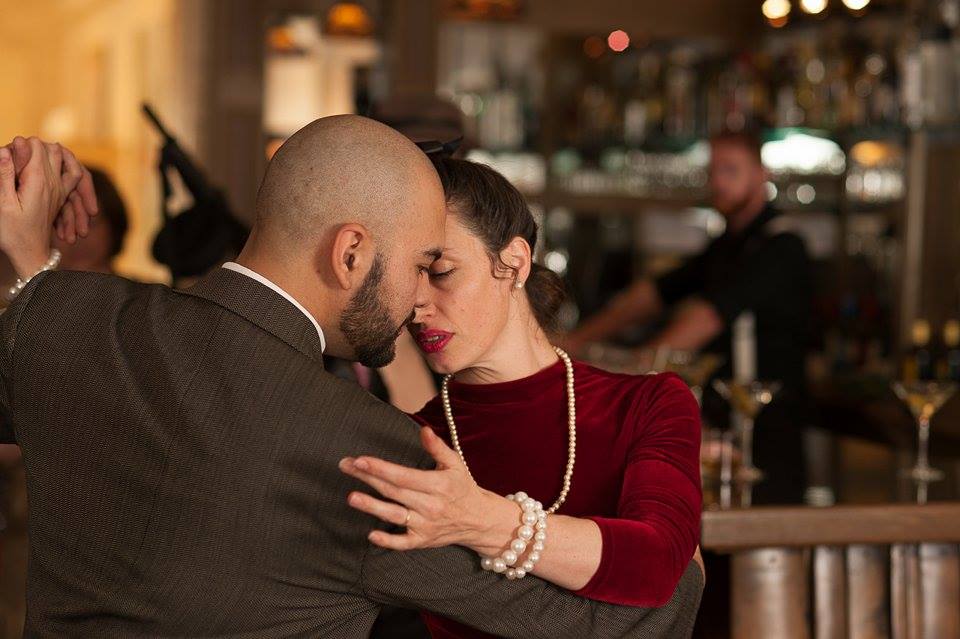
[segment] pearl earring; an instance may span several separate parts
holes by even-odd
[[[517,289],[522,289],[525,283],[517,281],[519,282],[516,282],[515,287]]]

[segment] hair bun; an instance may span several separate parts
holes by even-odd
[[[559,276],[551,270],[534,262],[531,266],[530,276],[525,285],[528,298],[537,321],[548,333],[557,330],[558,313],[566,297],[566,291],[563,282]]]

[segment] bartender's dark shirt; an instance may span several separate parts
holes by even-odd
[[[732,377],[732,325],[740,313],[749,310],[755,314],[757,379],[782,382],[782,388],[773,403],[762,412],[757,421],[754,438],[754,461],[766,476],[753,490],[754,504],[801,504],[806,484],[802,434],[807,411],[805,387],[805,358],[811,312],[812,268],[802,239],[797,234],[775,230],[778,212],[768,207],[740,233],[726,233],[709,244],[704,251],[658,280],[657,285],[664,304],[671,305],[695,295],[711,303],[723,320],[725,328],[704,350],[720,354],[725,361],[715,378]],[[730,407],[707,385],[703,397],[704,420],[715,426],[723,426],[727,421]]]
[[[803,240],[795,233],[775,231],[771,222],[780,215],[775,209],[768,207],[740,233],[727,232],[710,243],[703,252],[691,258],[675,270],[661,277],[656,284],[664,304],[670,306],[688,297],[697,296],[709,302],[723,319],[725,329],[704,350],[720,354],[724,359],[723,369],[717,372],[718,377],[729,377],[732,371],[731,332],[733,323],[743,311],[752,311],[756,317],[757,375],[759,379],[781,381],[786,389],[803,393],[805,358],[811,310],[812,281],[811,266]]]

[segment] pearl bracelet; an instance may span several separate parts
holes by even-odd
[[[60,251],[52,248],[50,256],[44,264],[36,273],[25,279],[17,279],[16,283],[8,289],[6,296],[7,302],[12,302],[23,290],[32,279],[41,273],[53,270],[58,267],[62,257]]]
[[[509,579],[521,579],[533,570],[545,546],[547,522],[547,514],[544,510],[542,503],[531,498],[523,492],[519,492],[514,495],[508,495],[507,499],[516,502],[521,509],[521,525],[517,531],[517,536],[511,543],[509,548],[498,557],[482,557],[480,566],[485,570],[503,574]],[[527,548],[529,544],[531,550],[518,569],[513,567],[520,560]]]

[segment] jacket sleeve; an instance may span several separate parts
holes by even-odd
[[[426,610],[460,622],[487,633],[505,637],[541,638],[584,637],[598,638],[632,637],[681,639],[690,636],[704,585],[703,575],[697,565],[691,562],[679,581],[670,600],[660,608],[621,606],[582,598],[532,576],[512,581],[480,569],[477,556],[466,548],[451,547],[405,552],[390,551],[372,547],[362,562],[362,586],[366,597],[379,603]]]
[[[691,633],[703,586],[703,574],[692,562],[678,582],[669,601],[660,608],[622,606],[583,598],[532,576],[513,581],[481,569],[478,556],[471,551],[458,546],[402,552],[390,551],[370,544],[363,556],[360,571],[360,584],[365,598],[379,603],[424,610],[452,619],[487,633],[505,637],[544,638],[580,637],[603,638],[607,637],[684,638]],[[424,452],[416,465],[428,468],[432,463]]]
[[[17,345],[17,331],[34,293],[48,273],[44,272],[38,275],[31,280],[29,284],[0,315],[0,338],[2,342],[0,346],[0,443],[10,444],[15,443],[13,404],[14,364],[14,358]]]

